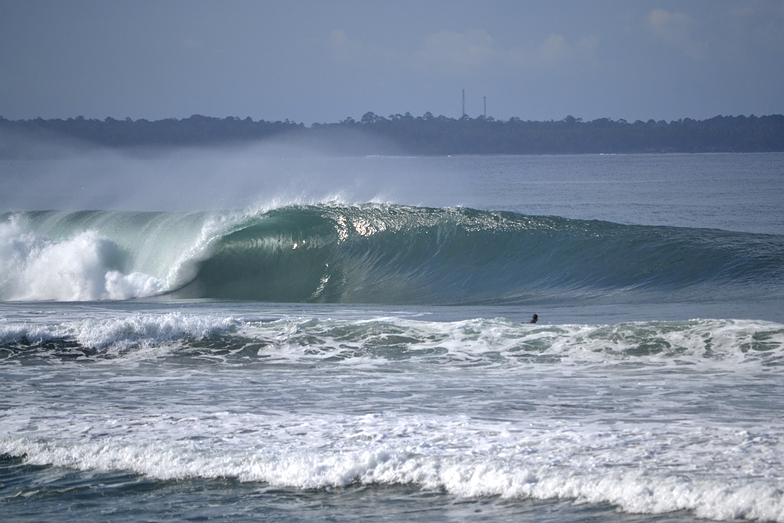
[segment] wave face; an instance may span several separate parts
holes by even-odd
[[[168,293],[176,297],[291,302],[442,304],[521,303],[633,295],[637,297],[677,294],[687,299],[780,293],[784,282],[784,237],[703,229],[629,225],[457,208],[427,208],[390,205],[321,205],[287,206],[265,211],[184,214],[83,211],[70,213],[53,211],[6,214],[0,218],[0,261],[5,269],[0,277],[1,300],[81,300],[124,299]]]

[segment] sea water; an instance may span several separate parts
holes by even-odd
[[[243,186],[235,207],[187,195],[167,210],[155,200],[113,198],[109,189],[74,208],[71,199],[55,200],[44,181],[95,167],[89,158],[70,163],[10,162],[2,166],[5,211],[0,220],[0,513],[8,521],[229,519],[239,521],[654,521],[739,520],[784,521],[784,154],[408,158],[260,158],[256,164],[226,154],[236,171],[250,170],[254,177],[223,177],[221,185]],[[135,165],[153,193],[153,169],[178,169],[169,157],[111,164],[108,174]],[[305,181],[311,172],[314,182],[294,196],[286,180]]]

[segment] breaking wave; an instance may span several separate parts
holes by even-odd
[[[458,208],[427,208],[379,204],[355,205],[323,204],[288,206],[257,212],[150,213],[89,211],[71,212],[44,211],[0,215],[0,301],[126,299],[164,294],[176,297],[291,302],[430,304],[523,303],[606,297],[634,293],[636,297],[666,293],[699,299],[701,295],[749,295],[763,285],[780,293],[784,276],[784,236],[660,226],[639,226]]]

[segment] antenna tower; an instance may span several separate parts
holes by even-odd
[[[465,118],[465,89],[463,89],[462,92],[462,118]]]
[[[486,103],[486,96],[483,97],[484,105],[484,116],[485,120],[487,118]]]

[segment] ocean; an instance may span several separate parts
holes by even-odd
[[[77,151],[65,159],[0,162],[0,518],[10,522],[231,520],[235,521],[446,521],[611,522],[784,521],[784,153],[752,154],[345,158],[266,149],[154,151],[140,155]]]

